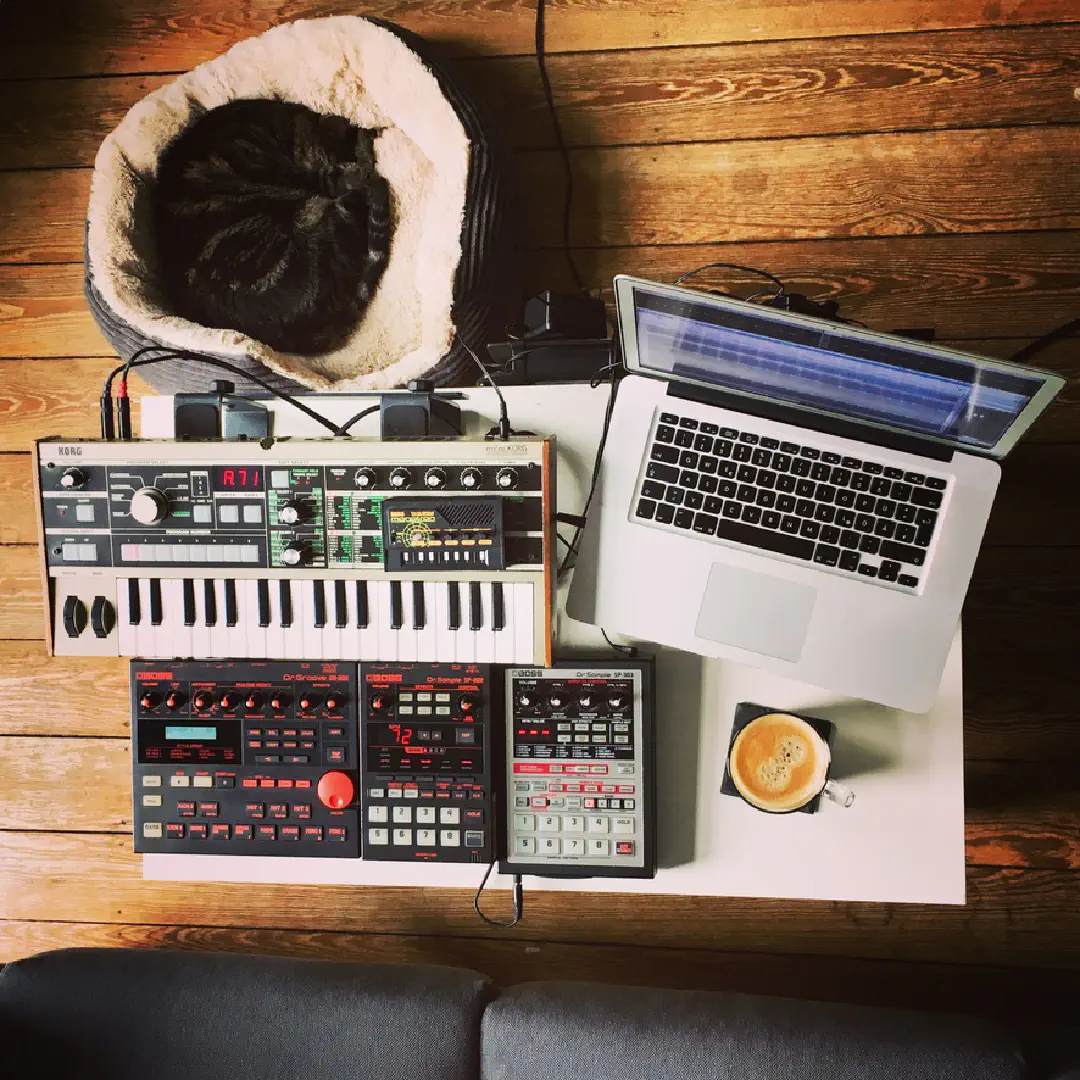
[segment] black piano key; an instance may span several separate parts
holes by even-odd
[[[346,588],[344,580],[337,579],[334,583],[335,617],[335,628],[344,628],[347,624],[347,613]]]
[[[224,580],[226,625],[232,628],[238,624],[238,608],[235,581],[231,579]]]
[[[269,587],[269,582],[264,579],[259,579],[257,583],[258,626],[262,628],[268,627],[271,621]]]
[[[356,585],[357,628],[364,629],[369,625],[369,616],[367,586],[367,582],[363,580],[357,580]]]
[[[141,606],[138,582],[137,578],[128,578],[128,616],[130,625],[138,625],[141,621]]]
[[[403,622],[403,600],[400,580],[394,580],[390,581],[391,624],[391,628],[396,630],[401,629]]]
[[[204,620],[206,628],[216,626],[217,622],[216,594],[214,587],[214,581],[211,579],[204,579]]]
[[[452,581],[447,583],[448,597],[449,629],[454,630],[460,629],[461,625],[461,616],[460,595],[458,582]]]
[[[314,622],[315,628],[323,628],[326,624],[327,619],[326,612],[326,603],[324,587],[324,583],[321,579],[317,579],[312,582],[313,596]]]
[[[470,629],[475,631],[481,629],[483,624],[483,615],[482,608],[481,587],[479,582],[469,582],[469,599],[470,617],[469,621]]]
[[[413,610],[413,629],[418,630],[423,630],[426,624],[425,607],[425,599],[423,582],[415,581],[412,586]]]
[[[291,586],[289,581],[282,578],[279,582],[279,600],[280,618],[279,616],[280,627],[284,629],[292,626],[293,622],[293,615],[291,591]]]
[[[189,627],[194,626],[196,621],[194,580],[190,579],[184,579],[182,585],[183,607],[183,624]]]
[[[502,585],[499,581],[492,584],[492,630],[499,631],[505,629],[505,618],[504,599]]]
[[[163,611],[161,585],[159,579],[153,578],[149,582],[150,600],[150,608],[151,624],[157,626],[162,624],[163,620]]]

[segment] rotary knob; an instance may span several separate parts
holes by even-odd
[[[287,705],[289,700],[287,696],[281,693],[275,693],[270,700],[270,705],[273,710],[277,712],[282,712]]]
[[[287,566],[301,566],[310,562],[312,558],[312,552],[310,543],[303,541],[296,541],[289,544],[281,551],[281,562]]]
[[[213,701],[212,695],[206,691],[199,691],[194,695],[193,702],[194,708],[198,711],[205,711],[211,708]]]
[[[168,516],[169,504],[166,495],[155,487],[142,487],[132,495],[129,508],[130,515],[138,522],[145,525],[153,525],[161,522]]]
[[[381,711],[386,707],[387,703],[386,699],[380,695],[375,695],[370,700],[370,706],[373,711]]]
[[[236,693],[227,691],[221,695],[219,701],[220,707],[224,710],[231,710],[235,709],[239,697]]]
[[[377,477],[375,472],[369,468],[364,467],[356,470],[354,474],[354,484],[357,489],[370,489],[376,486],[377,482]]]
[[[389,477],[390,486],[396,489],[406,489],[411,486],[412,478],[410,470],[404,467],[399,467],[392,470]]]
[[[298,700],[298,706],[301,711],[310,711],[316,707],[318,703],[318,696],[312,693],[303,693]]]
[[[566,698],[563,693],[556,691],[550,694],[548,698],[548,703],[551,708],[557,710],[562,709],[566,703]]]
[[[166,699],[165,703],[168,709],[175,710],[181,707],[185,700],[184,694],[178,691],[171,691]]]
[[[326,697],[325,706],[328,711],[335,711],[339,709],[344,700],[343,696],[332,693]]]
[[[612,709],[620,709],[626,704],[626,697],[621,691],[614,691],[609,695],[608,702]]]
[[[460,483],[463,488],[470,489],[475,489],[481,486],[482,480],[482,472],[478,469],[473,467],[469,467],[462,470],[460,477]]]
[[[260,709],[262,704],[262,695],[257,693],[250,693],[245,700],[244,704],[246,709],[249,711],[255,711]]]
[[[501,489],[515,489],[518,485],[518,475],[517,470],[511,467],[506,467],[501,469],[495,474],[496,486]]]
[[[59,487],[66,489],[77,489],[83,487],[87,481],[87,477],[84,471],[76,467],[72,467],[65,469],[59,480]]]
[[[156,707],[160,699],[158,694],[151,692],[146,692],[140,697],[139,702],[141,707],[148,710]]]
[[[278,508],[278,519],[280,523],[287,525],[294,525],[309,519],[311,508],[305,500],[297,499],[289,499]]]
[[[523,692],[518,695],[517,700],[518,706],[523,709],[529,709],[534,705],[535,700],[532,694]]]
[[[584,710],[591,710],[595,708],[597,703],[597,698],[595,694],[590,691],[584,691],[579,698],[579,707]]]
[[[478,704],[474,697],[466,695],[461,698],[459,702],[459,709],[462,714],[468,716],[477,714]]]
[[[446,483],[446,474],[443,469],[436,467],[428,469],[424,475],[424,484],[426,488],[433,489],[438,489],[444,487]]]
[[[324,773],[317,784],[317,791],[320,801],[327,807],[333,810],[340,810],[348,806],[352,803],[355,794],[355,790],[352,780],[347,774],[337,771]]]

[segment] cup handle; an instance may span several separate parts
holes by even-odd
[[[852,790],[841,784],[832,780],[828,780],[823,789],[823,793],[831,800],[846,808],[851,806],[855,799],[855,794]]]

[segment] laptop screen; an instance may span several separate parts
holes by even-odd
[[[1003,452],[1002,443],[1049,380],[1061,385],[1056,377],[963,353],[860,330],[824,320],[793,316],[751,303],[633,281],[633,335],[634,369],[867,423],[950,443],[962,449]],[[1057,392],[1050,389],[1043,405]]]

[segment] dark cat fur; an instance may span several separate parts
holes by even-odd
[[[160,160],[154,199],[157,252],[164,284],[175,313],[207,327],[236,329],[280,351],[306,354],[321,353],[339,346],[358,322],[375,289],[388,259],[391,230],[389,188],[374,166],[373,133],[340,117],[318,114],[304,106],[273,99],[243,99],[207,111],[188,126],[166,149]]]

